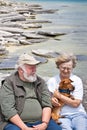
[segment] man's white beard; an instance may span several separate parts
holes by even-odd
[[[24,78],[28,81],[30,82],[34,82],[38,79],[37,78],[36,74],[32,75],[29,75],[29,77],[25,71],[24,72]]]
[[[28,77],[26,70],[24,66],[21,66],[21,68],[22,68],[24,72],[23,75],[26,81],[33,82],[35,82],[37,79],[37,75],[36,74],[30,75]]]

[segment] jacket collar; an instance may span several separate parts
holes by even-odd
[[[24,81],[22,81],[19,77],[18,71],[17,70],[14,74],[14,78],[17,86],[23,86],[24,85]],[[41,79],[38,75],[37,78],[38,79],[34,82],[32,82],[36,85],[39,85],[41,83]]]

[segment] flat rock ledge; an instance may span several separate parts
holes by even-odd
[[[31,4],[24,2],[13,2],[6,0],[0,0],[0,59],[0,69],[3,68],[3,62],[5,63],[9,61],[8,58],[9,51],[8,53],[7,48],[9,46],[23,46],[35,44],[42,43],[51,39],[58,40],[61,35],[65,35],[68,33],[61,32],[63,33],[58,32],[54,32],[45,30],[43,28],[43,24],[53,23],[51,22],[53,21],[45,20],[37,20],[36,17],[37,14],[55,13],[59,11],[58,9],[52,9],[44,10],[44,9],[41,5],[37,4]],[[39,50],[32,50],[32,54],[33,54],[40,57],[38,58],[42,61],[41,63],[47,62],[49,60],[45,58],[54,58],[58,56],[59,52],[52,52],[50,51],[46,52],[46,50],[42,50],[38,49]],[[78,55],[78,60],[82,61],[83,60],[87,60],[87,56],[83,55]],[[15,62],[14,61],[15,58],[13,57],[11,57],[13,62],[11,62],[11,66],[9,68],[12,66],[13,67]],[[4,60],[6,59],[7,56],[7,60]],[[40,29],[40,30],[38,29],[39,27]],[[41,60],[43,59],[44,61]],[[5,57],[5,59],[3,58]]]
[[[62,52],[57,52],[52,50],[40,49],[35,49],[37,50],[32,50],[31,52],[36,55],[43,57],[50,58],[54,58],[58,57],[58,55]],[[78,54],[79,55],[76,55],[78,61],[87,61],[87,56],[86,55],[82,55]]]
[[[58,52],[51,50],[41,49],[37,49],[35,50],[31,50],[32,55],[39,61],[41,62],[39,63],[47,63],[50,58],[54,58],[59,57],[57,56],[61,53],[59,52]],[[3,57],[5,58],[1,57],[0,60],[0,70],[11,70],[15,68],[15,65],[17,61],[18,57],[19,56],[12,56],[14,57],[10,56],[8,57]],[[77,60],[82,61],[83,61],[87,60],[87,56],[83,55],[75,55],[77,56]],[[7,52],[6,51],[4,46],[0,48],[0,54],[5,53],[9,53]]]
[[[53,13],[58,12],[58,9],[49,9],[47,10],[43,9],[41,5],[37,4],[31,4],[24,2],[14,2],[6,0],[0,0],[0,56],[6,55],[10,52],[7,53],[6,49],[5,47],[3,51],[3,46],[7,47],[9,46],[13,46],[30,45],[37,43],[39,43],[43,42],[47,40],[51,37],[54,38],[61,35],[64,35],[64,33],[52,32],[43,31],[42,28],[43,24],[50,23],[52,23],[52,21],[46,20],[37,20],[36,17],[37,14],[42,14]],[[41,31],[38,31],[38,28],[41,28]],[[32,30],[34,31],[31,31]]]

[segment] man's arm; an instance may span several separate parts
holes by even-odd
[[[16,125],[20,128],[22,129],[20,130],[26,130],[26,126],[27,127],[21,119],[17,113],[16,115],[10,118],[9,121]]]
[[[19,115],[17,113],[16,115],[10,118],[9,121],[16,125],[17,126],[22,130],[36,130],[38,129],[34,128],[27,127],[21,119]]]
[[[44,109],[43,107],[42,116],[42,122],[48,124],[51,117],[51,108],[49,107],[45,107]]]
[[[50,119],[51,117],[51,108],[49,107],[44,107],[42,113],[42,123],[38,125],[34,126],[32,126],[38,130],[46,130],[47,127]]]

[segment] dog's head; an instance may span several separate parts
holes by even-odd
[[[74,90],[74,86],[70,83],[74,82],[70,79],[65,79],[61,80],[61,81],[59,85],[59,89],[63,90],[61,89],[66,90],[67,90],[71,92],[72,91]]]

